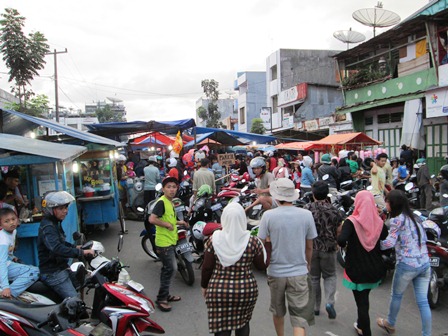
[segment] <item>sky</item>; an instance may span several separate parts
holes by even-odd
[[[71,1],[41,0],[2,0],[1,14],[7,8],[15,8],[26,18],[24,32],[40,31],[47,38],[51,51],[69,51],[57,56],[59,97],[59,106],[84,112],[85,104],[105,100],[109,97],[121,99],[126,107],[128,121],[141,120],[168,121],[195,117],[195,103],[203,94],[200,82],[204,79],[218,80],[221,97],[237,96],[233,91],[237,72],[250,71],[266,71],[266,58],[278,49],[320,49],[345,50],[347,46],[333,37],[334,31],[351,29],[365,34],[368,40],[373,36],[373,29],[363,25],[352,19],[352,13],[358,9],[375,7],[377,0],[325,0],[313,1],[293,0],[173,0],[169,1],[135,0],[122,1],[110,0]],[[33,92],[49,96],[51,106],[55,106],[54,56],[46,56],[46,66],[32,82]],[[382,0],[383,8],[394,12],[404,19],[428,3],[428,0]],[[12,83],[8,83],[8,69],[0,59],[0,88],[9,91]],[[387,29],[377,28],[377,35]]]

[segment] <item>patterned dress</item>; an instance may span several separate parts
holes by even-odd
[[[252,272],[252,264],[255,257],[260,254],[263,254],[263,246],[260,240],[256,237],[251,236],[245,251],[239,261],[233,265],[228,267],[223,267],[215,253],[213,248],[212,239],[208,240],[205,246],[206,250],[214,254],[216,264],[212,275],[207,287],[207,293],[206,302],[208,309],[209,330],[211,334],[223,331],[239,329],[251,320],[252,315],[258,296],[258,288],[256,280]]]

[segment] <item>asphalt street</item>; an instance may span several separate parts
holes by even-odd
[[[118,234],[120,230],[118,223],[112,223],[109,228],[104,231],[96,231],[86,238],[101,241],[105,247],[106,251],[104,255],[108,257],[119,257],[124,264],[131,266],[128,270],[132,279],[144,285],[146,293],[154,302],[158,291],[161,264],[156,262],[146,255],[141,246],[140,232],[143,228],[143,223],[127,220],[128,234],[124,235],[124,244],[121,252],[117,253]],[[207,309],[200,290],[200,271],[195,263],[196,280],[193,286],[186,286],[178,272],[174,278],[171,287],[171,294],[181,296],[183,300],[172,304],[173,308],[171,312],[162,312],[156,308],[156,312],[150,317],[165,328],[166,335],[185,336],[208,335]],[[342,286],[342,268],[338,267],[338,284],[336,304],[337,318],[333,320],[328,319],[324,305],[321,309],[320,316],[316,317],[315,325],[310,328],[309,335],[320,336],[347,336],[356,335],[353,326],[357,316],[355,303],[351,292]],[[251,322],[251,335],[276,335],[269,309],[270,296],[265,273],[254,271],[259,287],[259,296]],[[396,327],[397,331],[395,335],[417,336],[421,334],[420,317],[411,286],[407,291],[403,299]],[[392,274],[389,274],[384,283],[378,288],[372,291],[370,297],[370,312],[372,332],[373,336],[388,335],[376,326],[376,317],[384,317],[388,310]],[[432,311],[433,321],[433,336],[448,336],[448,290],[443,290],[441,295],[439,307]],[[286,335],[293,335],[288,316],[285,317]]]

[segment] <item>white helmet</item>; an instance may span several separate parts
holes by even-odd
[[[126,161],[127,160],[125,156],[122,154],[120,154],[117,159],[118,162],[122,161]]]
[[[201,242],[204,238],[203,234],[203,230],[206,225],[206,223],[202,221],[199,221],[195,223],[192,230],[193,232],[194,237],[198,240],[201,240]]]
[[[53,192],[48,192],[44,197],[43,201],[42,202],[42,208],[45,214],[53,214],[52,208],[60,206],[67,205],[75,201],[75,199],[72,195],[65,191],[51,191]]]
[[[168,166],[169,167],[176,167],[177,165],[177,160],[175,158],[171,158],[167,161],[169,161]]]
[[[151,162],[153,163],[157,163],[157,157],[155,156],[151,156],[148,158],[148,162],[151,163]]]

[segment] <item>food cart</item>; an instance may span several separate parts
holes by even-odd
[[[56,190],[64,190],[75,196],[73,177],[73,160],[88,149],[83,146],[69,145],[52,143],[20,136],[0,133],[0,140],[2,147],[0,158],[0,166],[6,170],[14,166],[20,168],[21,182],[21,191],[29,200],[29,216],[23,218],[24,214],[22,212],[21,224],[17,230],[17,237],[18,241],[16,254],[24,263],[38,265],[37,242],[38,231],[42,217],[41,202],[46,192]],[[78,230],[78,212],[75,204],[71,204],[67,216],[61,224],[69,242],[72,241],[72,233]]]
[[[78,167],[78,172],[75,176],[76,192],[76,196],[78,207],[80,214],[80,221],[81,231],[85,232],[89,230],[89,226],[103,224],[107,226],[112,222],[119,220],[123,234],[126,232],[123,210],[119,198],[116,170],[114,166],[117,153],[114,147],[108,146],[89,145],[90,150],[77,158],[76,163]]]

